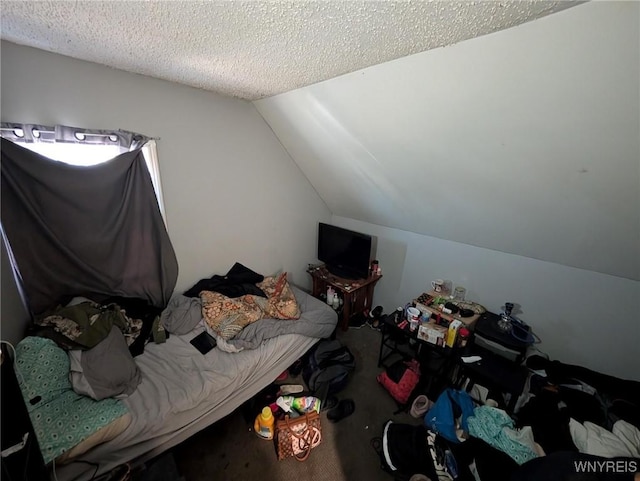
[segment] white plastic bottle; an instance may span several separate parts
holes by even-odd
[[[331,306],[333,305],[334,301],[335,293],[332,287],[328,287],[327,292],[326,299],[326,303]]]

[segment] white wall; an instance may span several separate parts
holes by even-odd
[[[637,304],[640,297],[640,282],[444,240],[400,230],[375,225],[334,215],[332,223],[353,230],[378,236],[377,256],[384,275],[375,288],[374,304],[383,306],[387,313],[430,289],[430,281],[441,277],[467,289],[467,299],[478,302],[493,312],[500,312],[505,302],[511,301],[521,306],[520,318],[531,326],[543,342],[538,347],[555,359],[568,363],[579,364],[598,371],[624,378],[640,380],[640,362],[637,358],[640,323]]]
[[[261,273],[270,274],[281,269],[291,272],[291,281],[303,287],[311,286],[305,268],[316,256],[317,221],[326,221],[331,217],[328,209],[251,103],[159,80],[132,74],[34,49],[3,42],[1,46],[1,116],[3,121],[126,129],[157,137],[161,176],[170,236],[177,255],[180,269],[177,290],[182,291],[203,277],[225,273],[236,260]]]
[[[640,2],[588,2],[552,15],[492,34],[392,61],[256,102],[258,108],[334,214],[376,224],[640,281]]]

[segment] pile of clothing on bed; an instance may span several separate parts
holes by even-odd
[[[146,343],[151,340],[157,343],[165,342],[168,335],[160,321],[161,309],[150,305],[145,300],[116,297],[109,298],[99,303],[83,297],[76,297],[67,303],[36,316],[31,335],[50,339],[68,353],[70,364],[70,380],[76,393],[98,400],[129,395],[134,391],[140,382],[140,374],[132,357],[142,354]]]
[[[226,342],[239,334],[243,329],[261,319],[295,320],[300,318],[300,308],[288,282],[286,272],[273,276],[265,277],[237,262],[225,276],[215,275],[210,278],[201,280],[181,296],[173,296],[162,317],[163,324],[169,331],[179,334],[189,332],[203,319],[221,347],[229,352],[233,352]]]
[[[514,414],[510,415],[489,397],[483,397],[484,404],[476,405],[465,391],[446,389],[426,411],[423,426],[387,424],[384,430],[384,449],[380,449],[384,466],[400,479],[405,475],[409,477],[418,473],[433,481],[452,479],[464,481],[519,481],[550,480],[554,481],[637,480],[640,472],[640,383],[616,378],[581,367],[535,357],[526,361],[532,369],[528,392],[523,395]]]
[[[182,295],[174,295],[161,315],[162,323],[168,331],[177,334],[186,334],[202,323],[210,334],[216,338],[219,349],[228,352],[235,352],[245,349],[255,349],[265,340],[284,334],[299,334],[319,338],[325,337],[334,327],[324,319],[310,320],[300,316],[301,308],[296,298],[294,289],[289,285],[286,272],[273,276],[265,277],[236,262],[225,276],[217,275],[199,281]]]

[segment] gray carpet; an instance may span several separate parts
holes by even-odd
[[[321,416],[323,439],[322,444],[313,450],[307,461],[301,463],[292,458],[278,462],[275,452],[274,443],[257,437],[238,410],[173,449],[173,455],[180,473],[186,481],[298,480],[333,481],[361,479],[389,481],[393,478],[380,468],[379,458],[370,444],[370,439],[381,436],[383,423],[388,419],[418,425],[420,421],[403,412],[396,415],[397,405],[387,392],[376,382],[376,376],[381,370],[376,366],[380,342],[380,333],[365,326],[361,328],[338,333],[338,338],[351,349],[356,359],[356,369],[347,388],[337,395],[339,399],[350,398],[355,401],[356,409],[352,415],[336,423],[330,422],[324,412]],[[284,382],[297,382],[298,377]]]

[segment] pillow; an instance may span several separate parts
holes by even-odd
[[[267,277],[263,282],[257,285],[267,294],[267,301],[264,306],[264,311],[265,317],[279,319],[298,319],[302,314],[294,294],[289,285],[287,279],[287,273],[285,272],[276,277]]]
[[[265,279],[262,275],[241,264],[236,262],[224,277],[223,285],[218,287],[214,290],[228,297],[239,297],[248,294],[265,297],[265,294],[255,285]]]
[[[70,379],[75,392],[99,400],[111,397],[124,397],[133,393],[142,379],[139,369],[130,352],[123,334],[118,327],[113,326],[107,337],[91,349],[84,351],[75,350],[69,351],[70,369]]]
[[[237,334],[246,326],[254,322],[263,317],[263,311],[260,305],[256,301],[256,297],[250,295],[246,295],[235,298],[229,298],[217,292],[207,291],[202,291],[200,294],[202,305],[202,316],[214,332],[224,340],[229,340]]]
[[[202,291],[213,291],[218,292],[230,298],[235,298],[250,294],[263,297],[266,297],[264,292],[254,284],[263,281],[264,277],[260,274],[253,271],[240,263],[236,262],[228,272],[224,276],[218,275],[214,275],[208,279],[203,279],[199,281],[192,287],[184,292],[184,296],[191,297],[199,297]]]
[[[225,278],[234,282],[241,283],[255,284],[260,282],[264,279],[263,275],[257,273],[243,265],[237,262],[236,262],[228,272],[226,273]]]

